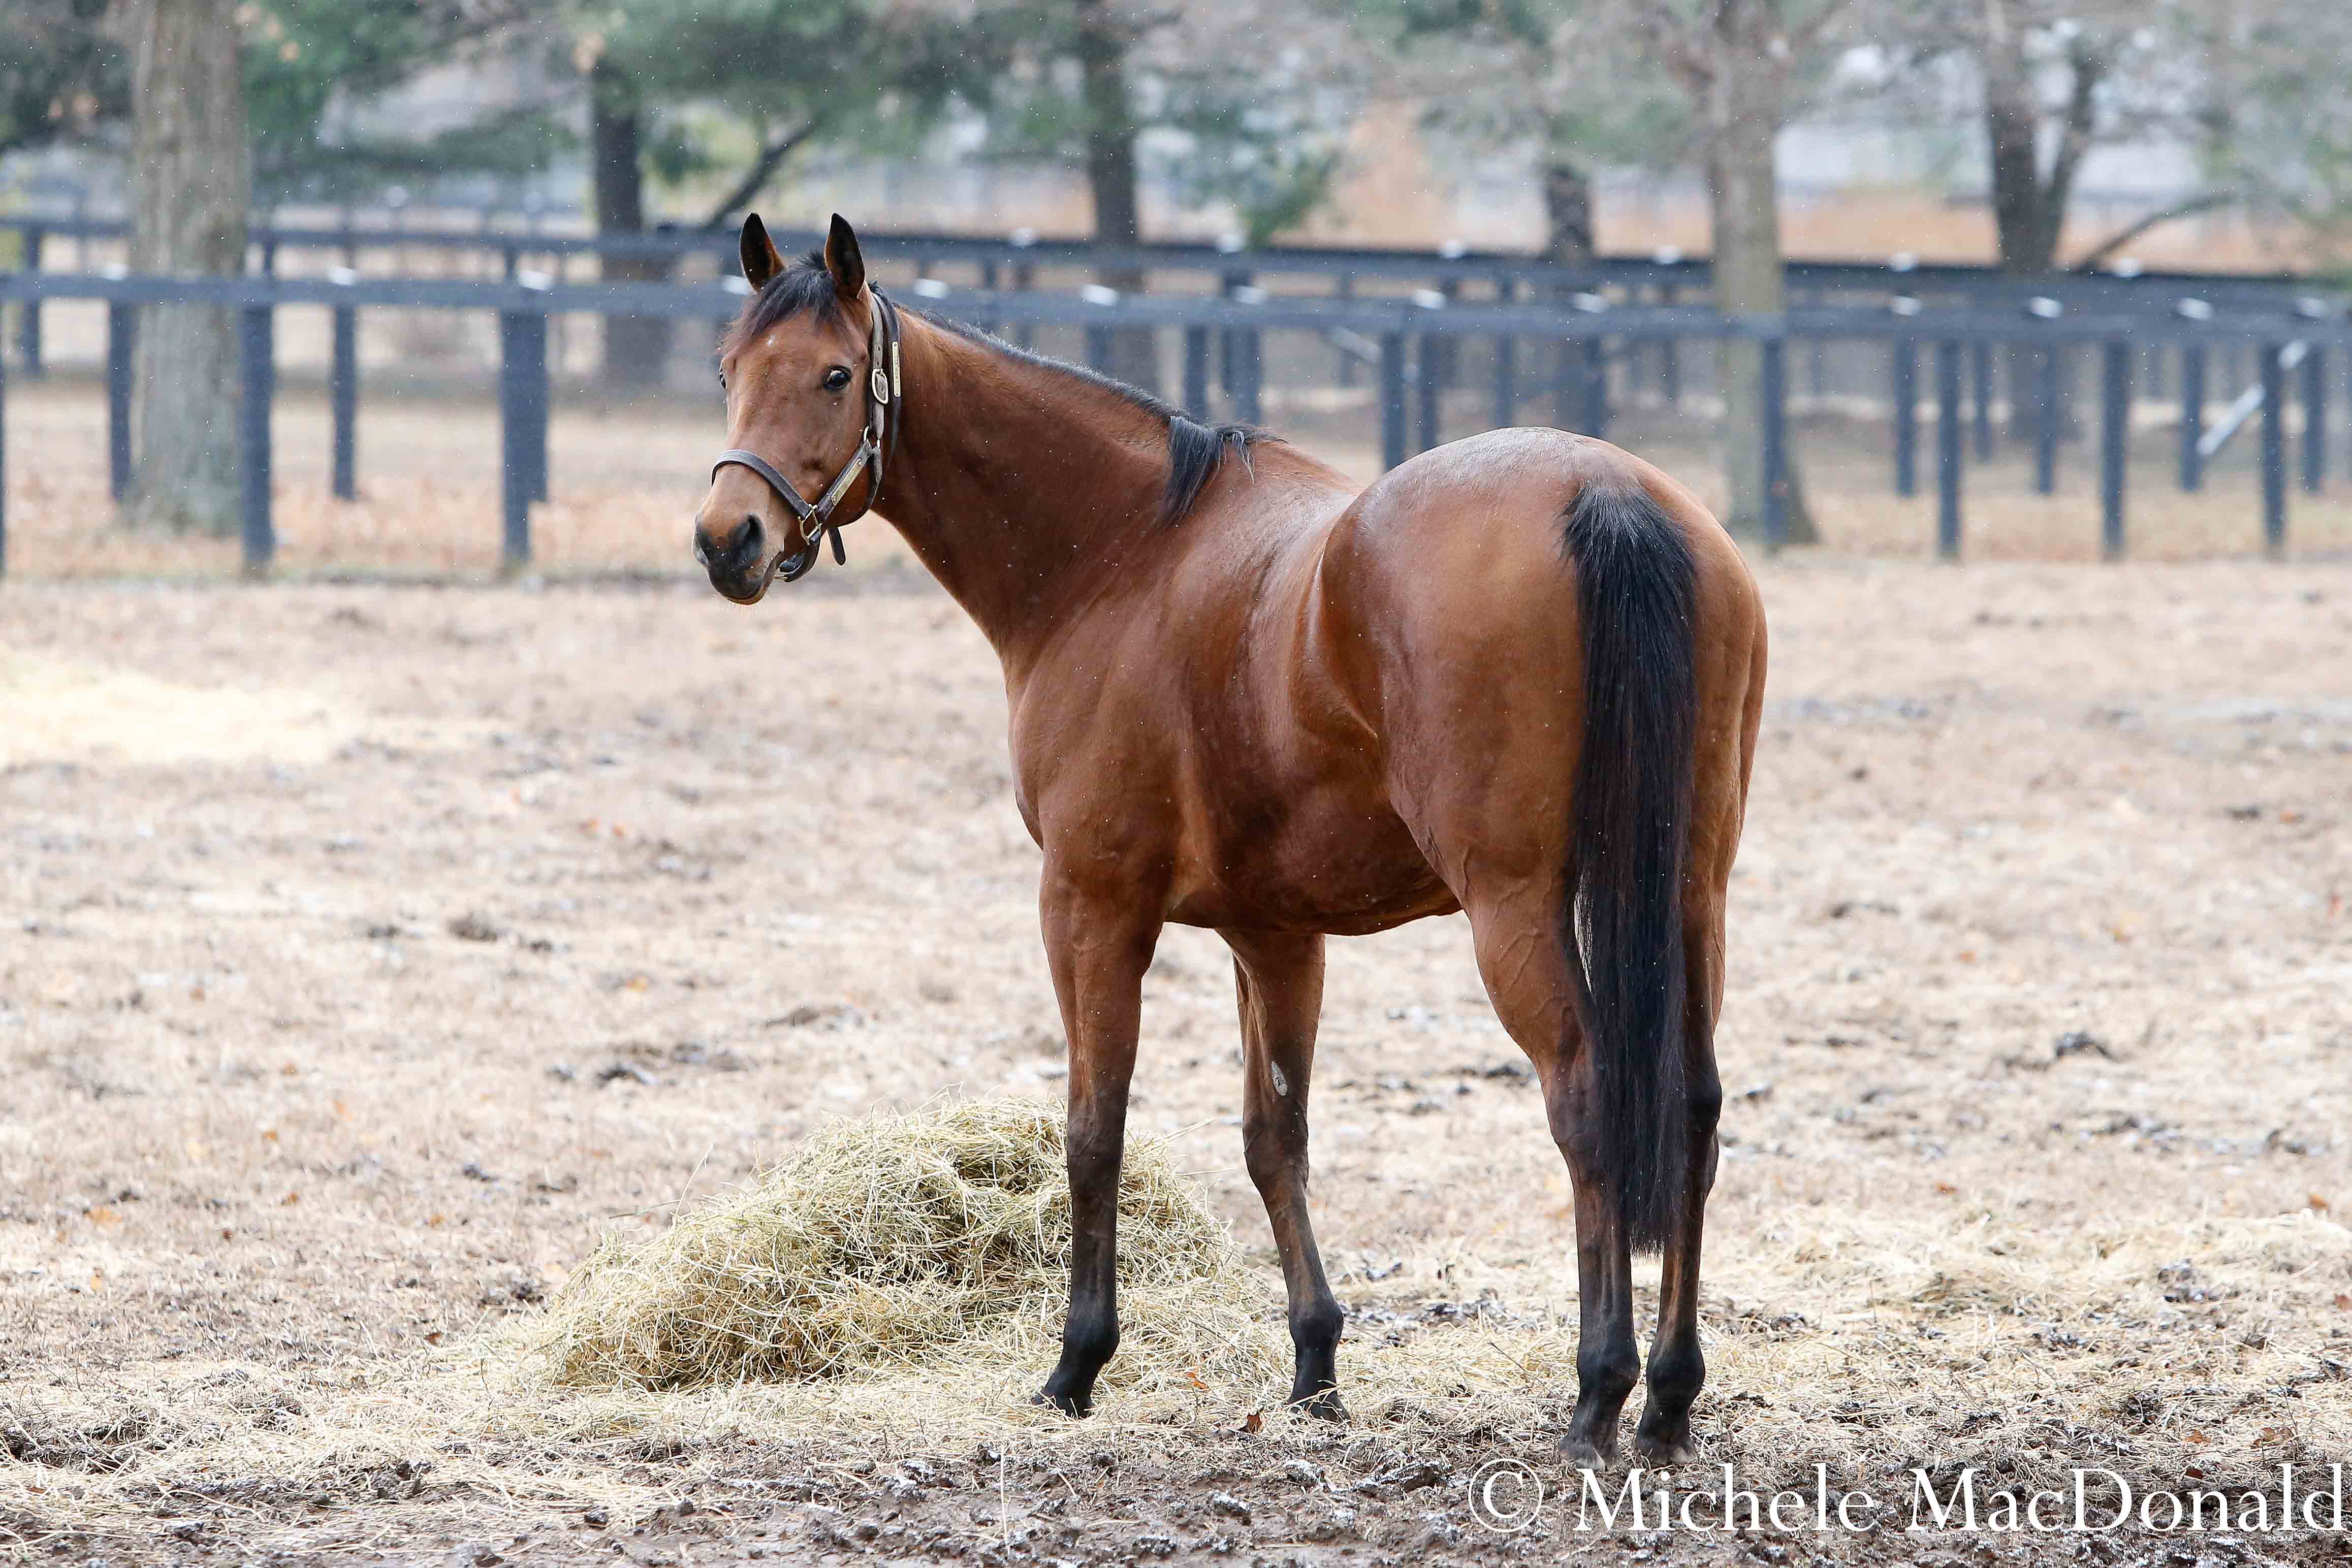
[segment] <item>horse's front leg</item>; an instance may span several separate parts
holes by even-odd
[[[1152,957],[1160,925],[1156,910],[1148,914],[1049,865],[1042,902],[1044,936],[1069,1047],[1067,1156],[1073,1230],[1071,1293],[1060,1358],[1038,1398],[1074,1416],[1089,1414],[1096,1378],[1117,1348],[1116,1252],[1117,1206],[1129,1087],[1136,1055],[1142,977]]]

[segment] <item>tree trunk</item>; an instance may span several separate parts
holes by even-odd
[[[238,276],[244,271],[251,180],[237,26],[231,0],[124,0],[117,16],[131,57],[132,89],[131,267],[137,273]],[[228,535],[236,530],[240,507],[236,444],[239,381],[236,311],[223,307],[156,306],[142,310],[134,364],[132,414],[138,439],[133,481],[123,508],[130,524]]]
[[[607,59],[599,58],[591,70],[590,97],[592,183],[599,235],[636,235],[645,232],[641,146],[644,108],[634,84]],[[605,317],[603,365],[607,383],[639,388],[659,385],[663,378],[672,342],[672,322],[667,318]],[[607,281],[659,281],[670,277],[673,264],[668,256],[607,256],[600,262],[600,276]]]
[[[1786,309],[1773,142],[1780,127],[1784,68],[1775,59],[1756,6],[1734,2],[1718,6],[1705,110],[1705,152],[1710,201],[1713,287],[1717,309],[1727,314],[1779,316]],[[1768,497],[1763,448],[1759,435],[1763,410],[1762,359],[1759,344],[1726,340],[1718,347],[1718,382],[1724,401],[1724,465],[1729,497],[1725,525],[1740,535],[1760,538],[1765,532]],[[1788,543],[1814,544],[1820,537],[1805,504],[1792,445],[1786,449],[1780,498]]]
[[[1559,266],[1589,267],[1594,256],[1593,196],[1591,171],[1557,150],[1549,154],[1542,172],[1542,193],[1547,217],[1547,237],[1542,255],[1545,260]]]
[[[2019,14],[2019,0],[1985,0],[1982,58],[1991,204],[2001,271],[2011,277],[2038,278],[2054,272],[2075,178],[2095,129],[2095,93],[2105,68],[2103,57],[2079,37],[2069,51],[2070,91],[2047,170],[2043,168],[2040,113],[2024,50],[2025,17]],[[2035,349],[2012,343],[2006,351],[2012,434],[2027,438],[2039,414],[2028,390],[2034,385]],[[2071,411],[2063,403],[2052,413],[2064,436],[2079,434]]]
[[[1136,145],[1138,131],[1124,71],[1129,39],[1108,0],[1078,0],[1076,45],[1086,115],[1086,170],[1094,208],[1094,240],[1100,245],[1132,246],[1140,243]],[[1157,391],[1159,379],[1155,335],[1150,328],[1122,328],[1111,333],[1111,375],[1147,391]],[[1108,267],[1098,270],[1098,281],[1124,294],[1143,292],[1148,279],[1140,268]]]

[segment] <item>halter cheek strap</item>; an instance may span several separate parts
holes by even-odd
[[[778,576],[791,583],[814,568],[823,540],[829,538],[836,565],[846,565],[840,529],[880,503],[887,459],[896,447],[903,391],[898,310],[877,287],[868,287],[874,307],[866,392],[869,413],[857,448],[814,502],[806,501],[777,468],[757,454],[740,448],[723,451],[712,465],[712,476],[730,464],[745,467],[763,478],[803,527],[803,547],[797,552],[779,552],[765,570],[761,592]],[[858,476],[871,470],[865,503],[854,516],[835,520],[833,515]]]

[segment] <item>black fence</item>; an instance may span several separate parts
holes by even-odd
[[[1429,287],[1449,303],[1567,303],[1578,293],[1605,294],[1612,303],[1665,306],[1695,302],[1712,289],[1709,261],[1671,251],[1599,257],[1587,266],[1564,266],[1526,254],[1475,250],[1294,246],[1260,248],[1173,243],[1118,246],[1086,241],[877,231],[860,237],[870,259],[909,264],[919,277],[954,269],[967,286],[982,292],[1030,290],[1040,269],[1189,275],[1224,295],[1248,292],[1267,278],[1320,283],[1323,298],[1348,300],[1364,285],[1376,291]],[[2017,279],[1988,267],[1893,258],[1885,263],[1794,260],[1785,269],[1791,306],[1887,305],[1911,300],[1933,307],[2027,308],[2042,299],[2074,312],[2127,313],[2326,314],[2342,299],[2343,285],[2291,274],[2111,271]],[[254,225],[247,233],[259,274],[275,276],[281,251],[331,252],[351,266],[364,253],[407,247],[496,254],[509,282],[522,277],[526,262],[587,256],[643,261],[707,259],[719,277],[732,273],[737,242],[734,228],[678,227],[621,235],[551,235],[529,229],[417,227],[352,222],[334,225]],[[48,239],[120,241],[128,232],[121,219],[0,214],[0,227],[21,236],[23,271],[39,271]],[[34,300],[20,319],[20,360],[29,374],[40,374],[43,362],[38,302]],[[821,243],[821,234],[778,229],[772,235],[788,256]]]
[[[2269,555],[2284,553],[2287,523],[2287,377],[2295,372],[2305,413],[2303,481],[2315,490],[2326,471],[2328,368],[2352,366],[2352,327],[2342,316],[2075,313],[2042,304],[2029,309],[1806,308],[1778,318],[1734,318],[1691,307],[1449,304],[1439,295],[1401,299],[959,291],[929,280],[912,290],[920,308],[1019,337],[1042,325],[1083,327],[1089,359],[1107,361],[1114,329],[1149,329],[1180,335],[1183,404],[1208,414],[1213,375],[1233,417],[1259,419],[1265,333],[1310,332],[1375,367],[1381,457],[1390,468],[1439,442],[1441,395],[1465,338],[1494,343],[1489,426],[1517,424],[1524,401],[1548,393],[1559,401],[1555,422],[1599,434],[1607,429],[1609,356],[1732,339],[1758,344],[1763,391],[1756,430],[1728,435],[1757,444],[1768,476],[1767,543],[1783,542],[1790,345],[1864,340],[1885,345],[1892,377],[1894,489],[1908,495],[1918,486],[1919,355],[1928,353],[1936,413],[1937,553],[1948,559],[1962,553],[1967,440],[1989,438],[1990,366],[1996,350],[2030,357],[2036,488],[2053,489],[2062,420],[2061,355],[2096,351],[2103,555],[2120,559],[2126,548],[2126,458],[2135,365],[2158,353],[2177,356],[2182,396],[2180,477],[2185,489],[2197,485],[2217,434],[2203,427],[2206,357],[2219,347],[2252,351],[2258,382],[2231,411],[2229,429],[2260,414],[2261,538]],[[549,315],[565,313],[724,321],[740,307],[740,285],[502,283],[420,278],[194,278],[0,273],[0,300],[96,299],[108,305],[109,463],[115,495],[130,485],[131,351],[142,306],[208,303],[240,312],[244,559],[248,571],[267,571],[274,553],[269,410],[276,392],[275,312],[320,307],[333,313],[331,390],[335,494],[354,494],[360,395],[355,313],[379,308],[492,311],[499,317],[502,559],[512,570],[530,561],[530,503],[548,497]],[[1520,372],[1522,345],[1553,344],[1563,373],[1545,380]],[[0,564],[5,564],[5,376],[0,374]]]

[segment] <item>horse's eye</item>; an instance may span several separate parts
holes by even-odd
[[[824,387],[830,392],[840,392],[847,386],[851,380],[851,373],[846,367],[836,366],[827,371],[823,382]]]

